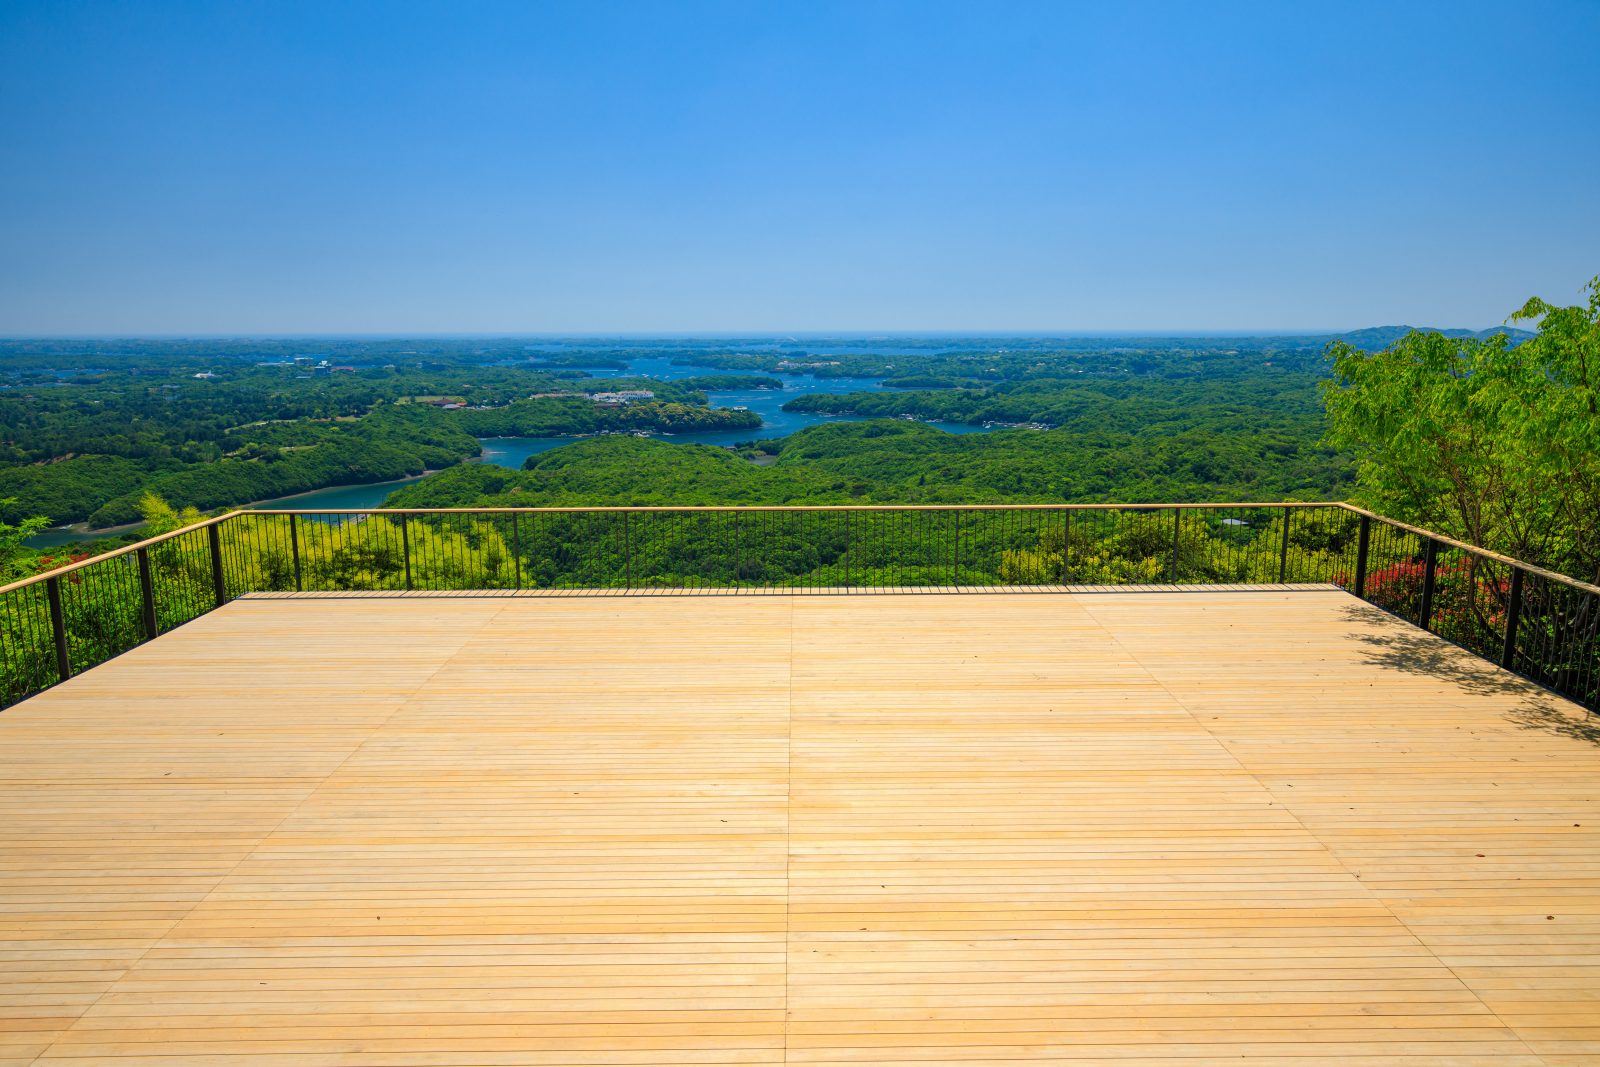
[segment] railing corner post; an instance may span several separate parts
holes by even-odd
[[[625,573],[625,590],[630,591],[634,588],[633,571],[633,564],[630,511],[623,511],[623,518]]]
[[[1365,587],[1368,565],[1371,525],[1370,517],[1362,514],[1359,521],[1358,549],[1353,589],[1354,594],[1359,600],[1364,598]]]
[[[1071,532],[1072,512],[1070,508],[1063,511],[1063,536],[1062,559],[1060,579],[1063,586],[1068,585]]]
[[[1281,539],[1280,556],[1280,568],[1278,580],[1278,584],[1286,583],[1292,509],[1286,502],[1283,506],[1283,531]]]
[[[207,527],[211,561],[215,606],[221,608],[227,601],[221,546],[219,521]]]
[[[1173,511],[1174,524],[1169,573],[1170,583],[1176,585],[1178,578],[1179,550],[1180,542],[1182,509],[1174,506]]]
[[[513,550],[515,574],[515,588],[521,591],[523,582],[521,552],[521,511],[514,511],[512,517],[513,539]]]
[[[1425,630],[1431,629],[1431,619],[1436,580],[1438,541],[1428,538],[1424,548],[1424,577],[1418,625]]]
[[[141,594],[143,627],[146,640],[153,640],[158,634],[158,626],[152,574],[148,548],[139,548],[136,554]]]
[[[64,681],[71,677],[71,666],[59,577],[51,577],[45,582],[58,670],[58,680]]]
[[[291,513],[289,517],[289,525],[292,559],[295,587],[296,592],[303,592],[302,569],[298,530],[298,515]]]
[[[960,543],[961,521],[961,510],[958,506],[954,512],[953,562],[952,571],[952,580],[951,584],[953,588],[959,587],[960,577]]]
[[[401,514],[400,519],[404,567],[405,589],[409,591],[413,589],[413,583],[411,561],[411,553],[409,539],[409,515]]]
[[[1520,620],[1524,572],[1520,567],[1513,567],[1507,601],[1504,639],[1501,658],[1501,666],[1508,670],[1515,670],[1517,632]]]

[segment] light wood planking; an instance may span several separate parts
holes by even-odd
[[[0,1064],[339,1065],[857,1063],[865,1064],[1200,1063],[1600,1064],[1600,748],[1578,710],[1337,592],[1246,590],[839,596],[286,597],[242,600],[0,715]]]

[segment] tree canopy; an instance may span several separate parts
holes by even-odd
[[[1328,346],[1334,376],[1323,388],[1329,420],[1328,443],[1356,455],[1359,500],[1372,509],[1484,547],[1593,580],[1600,575],[1600,277],[1590,282],[1587,306],[1556,307],[1534,297],[1511,317],[1515,320],[1540,319],[1536,337],[1515,346],[1502,333],[1483,338],[1413,332],[1381,351],[1368,352],[1341,341]]]

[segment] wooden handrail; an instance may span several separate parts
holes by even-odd
[[[1355,505],[1341,502],[1337,506],[1348,511],[1414,534],[1432,541],[1522,570],[1526,573],[1588,592],[1600,595],[1600,586],[1530,564],[1491,550],[1456,540],[1397,520],[1391,519]]]
[[[96,564],[145,549],[192,532],[216,525],[245,512],[235,511],[208,518],[181,528],[75,562],[67,564],[0,586],[0,595],[42,581],[63,576]]]

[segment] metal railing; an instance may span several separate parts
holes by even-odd
[[[1340,503],[1243,504],[564,508],[234,512],[0,588],[0,707],[7,706],[250,592],[587,589],[610,590],[842,591],[877,588],[979,589],[1001,587],[1330,583],[1595,710],[1600,708],[1600,588]]]

